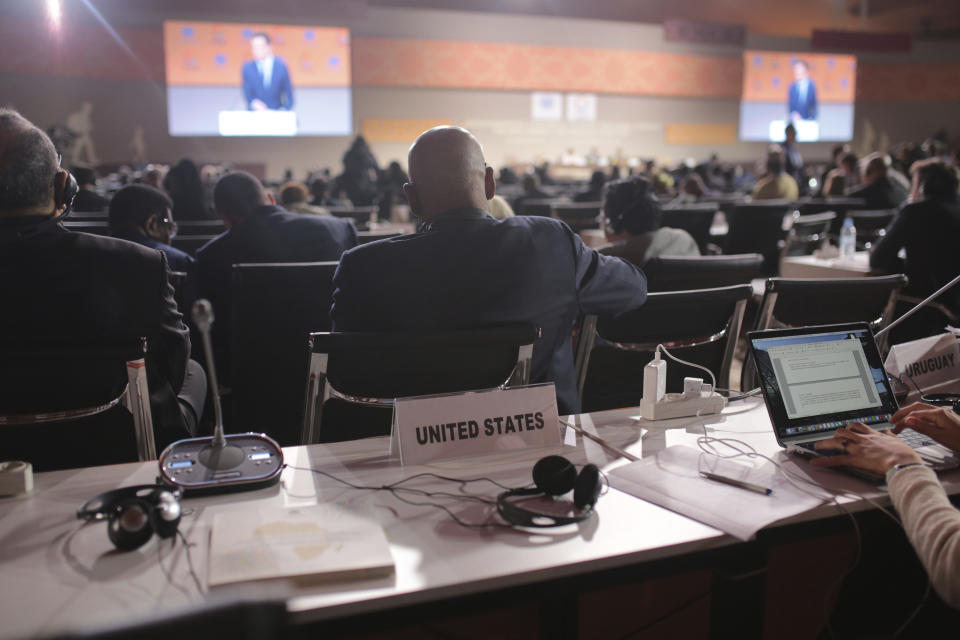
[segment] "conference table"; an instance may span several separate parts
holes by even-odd
[[[360,629],[375,632],[451,617],[461,628],[483,612],[491,625],[502,624],[518,637],[608,637],[641,626],[692,596],[693,603],[662,623],[684,637],[704,637],[727,625],[761,625],[767,637],[776,637],[778,623],[794,629],[804,621],[777,621],[764,601],[764,583],[722,582],[717,571],[741,572],[756,566],[756,557],[770,550],[759,542],[810,539],[812,524],[827,523],[825,535],[848,535],[852,525],[833,505],[824,505],[765,528],[754,541],[743,543],[713,527],[610,488],[600,497],[594,515],[580,524],[545,530],[464,529],[438,508],[408,504],[385,492],[354,489],[309,470],[321,470],[356,484],[379,486],[426,471],[458,478],[490,477],[508,486],[529,485],[532,465],[541,456],[558,452],[578,465],[593,461],[606,473],[629,462],[613,450],[562,425],[563,446],[549,449],[531,449],[403,467],[390,454],[389,437],[284,448],[286,467],[278,485],[253,491],[184,499],[181,531],[190,544],[189,557],[182,542],[155,538],[133,553],[113,550],[103,523],[84,523],[74,518],[76,509],[94,495],[117,487],[153,482],[158,472],[155,461],[36,474],[33,493],[0,501],[0,638],[40,637],[66,632],[84,632],[186,611],[206,602],[284,600],[292,624],[347,633]],[[302,506],[329,502],[367,515],[383,525],[396,568],[392,576],[308,583],[286,579],[207,589],[206,578],[208,536],[214,514],[230,511],[251,511],[270,506]],[[775,441],[763,402],[755,397],[730,403],[721,415],[653,421],[640,419],[636,408],[572,416],[580,428],[641,459],[678,443],[695,447],[698,436],[735,437],[830,488],[852,490],[882,503],[887,501],[882,489],[836,471],[816,470],[785,455]],[[496,522],[495,509],[489,504],[450,498],[436,499],[466,522]],[[800,606],[822,607],[822,598],[798,586],[790,598]],[[409,486],[452,493],[455,485],[423,477]],[[848,496],[840,498],[851,512],[874,510],[866,500]],[[482,481],[466,487],[474,494],[495,498],[498,489]],[[960,472],[942,478],[950,494],[960,492]],[[190,574],[191,562],[204,591],[199,592]]]

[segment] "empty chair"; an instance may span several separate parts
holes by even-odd
[[[335,217],[351,219],[358,228],[367,228],[371,221],[377,220],[379,215],[379,206],[375,205],[369,206],[348,207],[330,206],[324,207]]]
[[[178,233],[186,236],[209,235],[218,235],[226,231],[225,223],[220,219],[211,219],[207,220],[195,220],[177,221]]]
[[[417,332],[315,333],[311,335],[313,352],[307,384],[307,403],[301,444],[349,440],[389,433],[393,398],[456,392],[525,384],[529,383],[534,341],[539,338],[539,328],[530,324],[511,324],[484,328]]]
[[[724,244],[724,254],[760,253],[764,258],[763,275],[770,276],[779,274],[779,263],[783,244],[786,233],[784,229],[784,218],[791,209],[791,203],[784,201],[775,201],[771,200],[758,203],[742,204],[735,207]]]
[[[74,220],[72,215],[61,224],[67,229],[74,232],[82,232],[96,235],[109,236],[110,232],[109,224],[106,219],[80,219]]]
[[[864,210],[850,211],[848,215],[853,221],[857,234],[857,241],[858,249],[869,250],[877,239],[885,234],[885,231],[897,213],[898,209],[890,209],[886,210]]]
[[[331,328],[329,312],[332,302],[333,278],[338,262],[238,264],[233,266],[232,295],[232,349],[230,380],[233,413],[231,423],[231,431],[258,431],[268,433],[282,445],[293,445],[299,442],[304,406],[304,379],[310,360],[309,338],[310,332],[327,331]]]
[[[766,281],[765,290],[754,328],[759,329],[830,324],[865,321],[869,323],[874,333],[891,321],[900,289],[906,285],[908,279],[902,273],[888,276],[840,279],[772,278]],[[751,358],[745,363],[741,388],[746,389],[756,387],[756,371]],[[886,355],[888,338],[887,333],[876,340],[881,353]]]
[[[551,206],[551,217],[567,224],[573,230],[577,232],[588,229],[603,229],[601,211],[602,203],[598,202],[591,203],[556,203]]]
[[[639,405],[643,387],[643,368],[652,358],[657,345],[662,344],[678,357],[706,367],[713,372],[720,388],[728,387],[730,369],[746,303],[752,294],[752,286],[745,284],[718,288],[651,293],[642,307],[615,317],[588,316],[585,320],[577,356],[580,394],[583,412],[626,407]],[[669,361],[667,368],[667,391],[682,392],[683,377],[709,378],[703,370]]]
[[[680,257],[662,256],[648,260],[643,269],[647,277],[647,288],[651,292],[689,290],[728,286],[738,284],[748,284],[754,279],[760,277],[763,265],[763,256],[758,253],[749,254],[689,257]]]
[[[196,256],[198,250],[218,236],[216,235],[178,235],[172,237],[171,245],[192,256]]]
[[[707,246],[711,241],[710,230],[715,216],[720,207],[714,202],[702,202],[704,203],[680,204],[663,207],[661,226],[685,230],[694,238],[702,254],[707,252]]]
[[[807,215],[802,215],[795,211],[792,217],[792,225],[787,235],[786,244],[784,255],[794,256],[811,254],[821,246],[824,240],[828,239],[830,229],[836,217],[836,213],[831,211]]]
[[[147,340],[141,339],[131,343],[78,345],[57,343],[25,344],[21,341],[0,343],[0,442],[3,459],[30,461],[36,471],[43,471],[156,459],[156,446],[144,360]]]

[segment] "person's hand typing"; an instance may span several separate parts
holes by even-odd
[[[960,453],[960,417],[949,407],[938,407],[931,405],[917,402],[901,409],[892,416],[890,421],[894,426],[893,432],[898,433],[906,428],[910,428],[931,438],[955,452]]]
[[[841,450],[845,453],[810,460],[812,465],[821,467],[850,466],[880,474],[884,474],[895,465],[922,461],[918,454],[908,445],[891,433],[876,431],[861,423],[852,423],[847,427],[837,429],[832,438],[817,442],[814,447],[818,450]]]

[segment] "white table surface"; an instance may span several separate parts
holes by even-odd
[[[396,566],[396,574],[388,578],[342,581],[303,588],[286,581],[240,585],[199,594],[191,581],[182,544],[152,540],[140,550],[124,553],[113,550],[103,523],[83,524],[73,516],[78,506],[97,493],[122,486],[152,482],[156,474],[155,462],[36,474],[36,490],[29,496],[0,500],[0,637],[23,637],[97,628],[184,609],[193,604],[240,597],[262,599],[282,596],[298,621],[320,620],[522,585],[732,545],[736,540],[715,529],[612,489],[599,499],[596,516],[580,524],[538,532],[463,529],[438,509],[408,505],[385,493],[354,490],[311,472],[285,469],[280,485],[257,491],[185,500],[181,529],[193,545],[191,556],[206,590],[206,543],[212,515],[221,509],[254,509],[262,505],[301,505],[331,500],[369,511],[385,528]],[[425,470],[458,477],[491,476],[510,485],[528,484],[533,462],[548,451],[527,451],[401,469],[388,460],[388,438],[284,449],[287,464],[324,470],[356,483],[387,483]],[[641,458],[673,444],[694,445],[704,426],[699,419],[678,419],[651,423],[629,419],[640,411],[627,409],[580,416],[582,426]],[[716,437],[739,437],[762,452],[787,459],[774,440],[763,403],[755,398],[732,404],[723,415],[704,418],[707,431]],[[589,460],[608,470],[627,462],[596,443],[579,437],[559,451],[578,464]],[[848,487],[883,499],[881,491],[855,478],[820,469],[816,475],[834,487]],[[446,504],[466,521],[477,522],[494,517],[487,506],[450,500]],[[824,506],[790,521],[835,516],[837,508]],[[432,480],[411,486],[451,490],[449,484]],[[960,491],[959,473],[947,478],[948,491]],[[474,487],[476,492],[495,497],[494,488]],[[853,500],[851,508],[871,508],[867,503]],[[801,461],[799,469],[814,472]]]
[[[811,256],[789,256],[784,258],[781,265],[781,273],[783,277],[804,278],[845,278],[865,276],[870,272],[869,259],[869,251],[856,252],[852,258],[822,258]]]

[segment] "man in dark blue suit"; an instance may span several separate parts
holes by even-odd
[[[797,60],[793,66],[795,81],[789,88],[788,107],[789,119],[792,121],[800,119],[805,120],[816,120],[818,115],[818,104],[815,86],[809,76],[809,69],[805,60]]]
[[[227,384],[230,370],[229,359],[232,299],[231,295],[232,265],[240,263],[302,262],[336,261],[344,251],[357,245],[357,233],[352,221],[326,216],[306,216],[291,213],[276,205],[273,196],[265,192],[259,180],[248,173],[234,172],[221,178],[214,188],[214,203],[217,213],[223,218],[228,230],[205,245],[197,253],[195,270],[188,276],[187,291],[188,299],[205,298],[212,302],[216,318],[211,332],[219,380]]]
[[[604,256],[585,246],[579,237],[561,222],[541,217],[513,217],[499,222],[489,214],[489,200],[495,193],[493,170],[485,164],[479,142],[467,131],[457,127],[438,127],[421,134],[409,151],[410,182],[402,187],[413,211],[422,224],[421,232],[368,244],[344,253],[334,279],[333,327],[338,331],[446,329],[476,327],[515,322],[535,323],[543,332],[533,349],[532,382],[555,382],[561,414],[579,410],[570,333],[578,314],[617,314],[640,306],[646,299],[646,281],[642,271],[620,259]]]
[[[249,110],[291,110],[294,104],[292,86],[288,69],[283,60],[274,56],[269,37],[266,33],[256,33],[250,39],[251,49],[254,60],[245,63],[242,70],[244,96]]]

